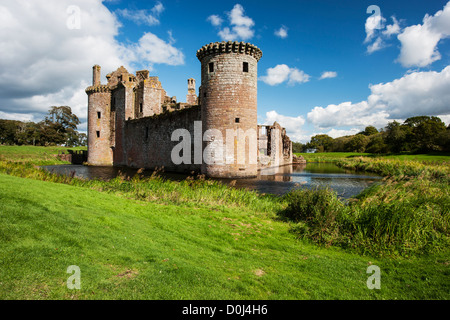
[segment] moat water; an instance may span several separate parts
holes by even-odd
[[[341,198],[348,198],[356,195],[383,177],[371,173],[363,172],[357,172],[340,168],[332,163],[306,163],[308,164],[283,166],[276,168],[270,168],[261,170],[256,178],[244,179],[237,179],[234,187],[239,188],[245,188],[265,193],[280,195],[284,194],[295,188],[306,188],[327,187],[336,191]],[[114,178],[120,174],[130,177],[136,175],[137,169],[121,167],[98,167],[78,165],[56,165],[52,166],[45,166],[44,168],[54,173],[63,174],[86,179],[97,179],[108,180]],[[160,173],[164,178],[178,181],[186,179],[187,174],[169,173]],[[230,183],[235,179],[214,179],[226,184]],[[144,176],[150,176],[153,171],[143,171]]]

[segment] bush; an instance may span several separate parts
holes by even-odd
[[[295,223],[292,230],[297,234],[302,237],[310,238],[318,243],[330,245],[335,241],[339,233],[339,220],[342,212],[345,208],[344,204],[338,199],[336,192],[328,189],[296,189],[285,196],[288,202],[288,207],[279,214],[286,219]]]

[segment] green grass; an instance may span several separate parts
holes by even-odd
[[[62,164],[67,163],[56,158],[53,156],[63,152],[68,154],[67,150],[86,150],[86,147],[76,147],[72,148],[55,146],[54,147],[28,146],[0,146],[0,160],[14,161],[15,162],[32,163],[38,165],[43,165]]]
[[[135,178],[129,180],[119,177],[107,182],[59,176],[37,168],[39,164],[61,163],[50,155],[61,149],[27,147],[0,147],[0,299],[449,299],[449,180],[449,167],[444,163],[424,163],[417,160],[379,159],[350,154],[335,159],[338,165],[354,170],[369,170],[389,176],[383,185],[374,186],[346,205],[325,191],[297,191],[285,197],[263,196],[255,192],[235,189],[207,180],[166,181],[156,176],[146,179]],[[366,269],[371,263],[381,267],[382,290],[368,290]],[[71,264],[81,267],[81,290],[70,290],[66,287],[67,269]]]
[[[377,258],[353,254],[337,248],[322,248],[296,239],[289,229],[289,225],[264,213],[257,213],[244,207],[215,210],[179,205],[168,205],[131,199],[86,188],[21,178],[0,174],[0,299],[445,299],[449,299],[448,256],[416,257],[408,259]],[[366,286],[366,270],[369,264],[379,265],[382,273],[382,290],[369,290]],[[81,268],[81,290],[70,290],[66,287],[67,269],[72,264]]]
[[[390,154],[382,155],[366,153],[342,152],[326,152],[322,153],[294,153],[298,156],[303,156],[307,161],[314,162],[336,162],[340,160],[353,158],[360,157],[366,157],[380,159],[393,159],[411,161],[421,162],[431,164],[436,163],[440,164],[450,162],[450,154],[446,153],[417,154]]]

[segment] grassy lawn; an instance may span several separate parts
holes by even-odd
[[[67,148],[14,147],[0,147],[0,299],[247,299],[450,299],[449,248],[426,254],[399,255],[362,253],[350,248],[317,244],[312,238],[300,237],[297,230],[305,230],[305,222],[288,222],[278,214],[287,206],[287,199],[259,195],[254,192],[234,189],[205,181],[174,182],[157,179],[128,181],[118,178],[108,182],[86,181],[53,175],[36,168],[36,164],[62,163],[50,155]],[[382,246],[386,244],[384,238],[374,238],[386,228],[393,228],[404,220],[378,220],[376,208],[387,203],[404,204],[402,216],[413,210],[419,233],[410,245],[428,241],[425,232],[442,237],[439,243],[444,243],[448,222],[448,167],[422,164],[400,166],[397,159],[392,168],[381,160],[365,161],[340,155],[344,167],[394,171],[397,178],[388,185],[370,190],[358,201],[348,207],[354,216],[350,216],[361,244],[372,239]],[[381,290],[368,290],[366,282],[369,276],[366,271],[371,264],[381,269]],[[72,264],[81,268],[81,290],[68,290],[66,282],[70,275],[66,271]],[[424,224],[438,224],[437,228],[421,229],[422,220]],[[346,232],[354,227],[349,226],[338,240],[351,239]],[[372,233],[370,219],[376,219],[376,227]],[[402,179],[404,173],[421,178]],[[408,235],[409,225],[405,225],[401,231]],[[433,212],[434,216],[428,216],[427,210]],[[387,214],[391,207],[384,207]],[[311,225],[310,233],[316,232]]]
[[[54,155],[61,153],[68,153],[67,150],[87,150],[87,147],[73,147],[73,148],[54,146],[55,147],[29,146],[0,146],[0,160],[5,160],[19,162],[25,162],[43,165],[60,164],[67,163],[55,158]]]
[[[307,161],[314,162],[335,162],[344,159],[359,157],[367,157],[381,159],[391,159],[413,161],[435,163],[450,162],[450,154],[443,153],[427,154],[399,154],[381,155],[365,153],[343,152],[325,152],[323,153],[295,153],[296,155],[300,155],[304,157]]]
[[[358,255],[332,248],[323,248],[297,240],[289,231],[288,225],[268,215],[243,208],[224,208],[220,210],[161,204],[134,200],[85,188],[21,178],[0,174],[0,299],[449,299],[448,262],[443,256],[403,259],[377,258]],[[366,285],[368,264],[375,264],[382,269],[382,290],[369,290]],[[69,265],[78,265],[81,271],[81,290],[69,290],[66,286]]]

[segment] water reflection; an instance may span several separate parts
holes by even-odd
[[[346,198],[359,194],[363,190],[382,177],[369,173],[363,173],[342,169],[331,163],[309,163],[298,165],[290,165],[274,168],[270,168],[262,169],[256,178],[244,179],[237,179],[234,187],[260,191],[260,193],[267,193],[279,195],[285,194],[294,188],[305,188],[328,187],[336,191],[341,197]],[[101,179],[106,180],[114,178],[120,173],[127,177],[135,176],[137,169],[114,167],[97,167],[78,165],[56,165],[43,167],[52,172],[83,178],[92,179]],[[162,173],[165,178],[173,180],[184,180],[187,176],[186,174],[172,173]],[[232,183],[233,179],[216,179],[226,184]],[[150,176],[152,172],[147,170],[142,173],[146,176]]]

